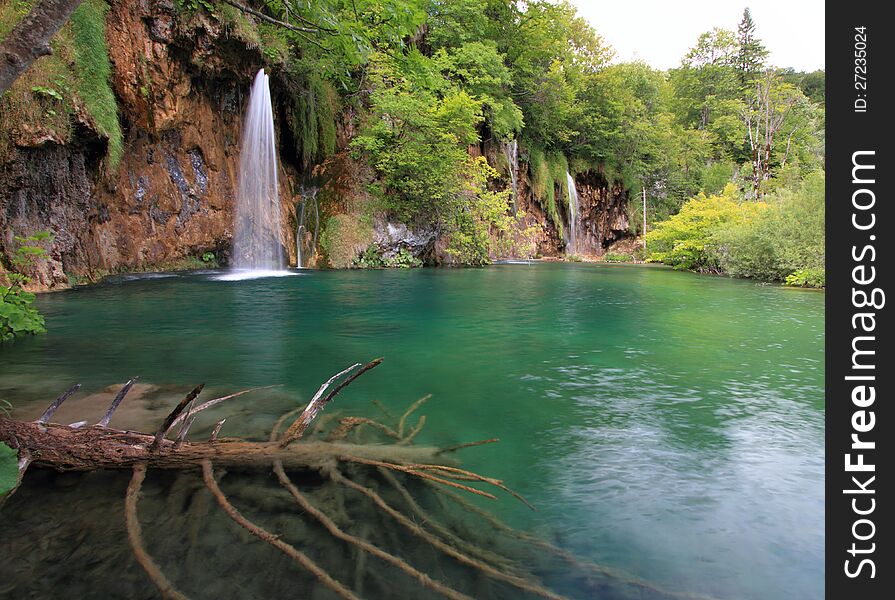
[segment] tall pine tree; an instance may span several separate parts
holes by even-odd
[[[769,53],[759,39],[755,37],[755,24],[752,19],[750,9],[746,7],[741,21],[738,26],[738,32],[737,37],[739,46],[736,67],[741,84],[744,86],[753,80],[754,76],[764,67],[764,61]]]

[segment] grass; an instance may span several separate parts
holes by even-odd
[[[104,0],[85,0],[51,41],[53,54],[39,58],[18,78],[0,100],[0,152],[7,150],[14,141],[17,134],[37,133],[54,138],[61,143],[70,143],[73,134],[72,117],[77,105],[82,105],[94,123],[98,133],[108,139],[107,161],[111,168],[116,168],[122,152],[122,135],[118,118],[118,106],[110,84],[111,70],[105,36],[105,15],[109,7]],[[18,0],[0,5],[0,37],[5,36],[30,10],[35,2],[27,0]]]
[[[78,81],[77,92],[95,123],[99,133],[108,138],[107,160],[110,167],[115,168],[120,160],[122,149],[122,134],[118,117],[118,107],[111,85],[111,68],[105,36],[105,15],[109,8],[105,0],[84,0],[71,17],[76,74]]]

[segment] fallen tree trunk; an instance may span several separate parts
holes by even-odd
[[[87,471],[103,469],[129,469],[142,462],[152,468],[175,469],[200,468],[203,460],[211,459],[217,466],[269,469],[273,461],[279,461],[287,468],[307,467],[315,469],[357,459],[407,464],[422,463],[448,465],[455,463],[436,448],[404,445],[377,445],[307,441],[283,447],[280,442],[258,442],[230,439],[194,443],[186,442],[177,447],[175,441],[163,440],[157,450],[150,449],[155,436],[142,433],[105,428],[100,426],[73,428],[66,425],[16,421],[0,416],[0,440],[13,448],[29,451],[32,466],[45,466],[61,471]]]
[[[364,575],[377,579],[381,566],[366,567],[366,555],[392,567],[420,587],[451,600],[471,600],[473,589],[454,588],[463,579],[447,579],[438,562],[428,572],[417,565],[420,553],[413,544],[422,543],[433,552],[499,585],[514,589],[514,597],[539,597],[554,600],[564,599],[515,560],[490,550],[495,531],[510,531],[513,538],[530,542],[534,536],[514,531],[488,515],[488,523],[499,523],[498,529],[481,528],[482,538],[468,541],[427,513],[406,486],[412,482],[427,483],[456,499],[448,487],[496,500],[497,496],[476,486],[508,493],[534,509],[524,498],[496,479],[458,468],[452,457],[457,450],[499,441],[492,439],[440,448],[412,446],[413,439],[426,423],[424,415],[412,426],[407,419],[430,397],[426,396],[412,404],[392,426],[364,417],[343,417],[327,432],[322,418],[309,430],[312,421],[338,393],[358,377],[381,363],[381,358],[364,365],[356,363],[327,380],[307,404],[279,417],[266,441],[217,438],[225,419],[217,422],[208,441],[188,442],[187,435],[199,412],[261,388],[242,391],[199,403],[204,384],[197,386],[176,405],[155,433],[128,431],[107,427],[136,378],[127,381],[95,426],[81,422],[67,425],[49,422],[60,406],[81,388],[76,384],[55,399],[37,421],[23,422],[0,416],[0,441],[18,451],[19,482],[29,466],[68,471],[131,469],[133,475],[124,500],[127,537],[137,561],[165,599],[187,600],[180,587],[189,579],[170,580],[145,548],[137,507],[148,468],[201,470],[204,483],[228,518],[287,556],[322,585],[340,597],[355,600],[361,597]],[[356,554],[354,589],[350,589],[343,572],[331,572],[301,549],[301,540],[291,543],[244,515],[225,494],[215,476],[214,466],[238,470],[272,470],[302,512],[320,523],[334,539],[349,546]],[[320,478],[312,484],[329,488],[323,495],[355,494],[350,502],[365,504],[374,521],[380,516],[395,521],[409,538],[393,547],[370,539],[366,520],[360,531],[351,532],[352,522],[327,513],[324,504],[315,504],[299,486],[308,482],[293,482],[286,471],[315,471]],[[697,596],[666,591],[646,582],[619,574],[599,565],[586,565],[589,579],[594,574],[653,597],[695,600]],[[349,434],[358,437],[364,427],[391,443],[363,444],[347,442]],[[537,554],[552,554],[568,562],[571,555],[561,549],[540,541]],[[398,535],[391,521],[385,526],[390,538]],[[390,487],[398,492],[396,499],[384,497]],[[412,513],[404,514],[399,506],[402,501]],[[463,501],[462,509],[481,510]],[[303,439],[306,432],[320,439]]]

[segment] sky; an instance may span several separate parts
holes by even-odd
[[[578,11],[616,51],[616,62],[643,60],[655,68],[664,69],[678,66],[681,59],[696,42],[700,34],[715,27],[727,28],[735,31],[746,5],[750,8],[758,37],[770,52],[768,61],[770,65],[808,71],[824,68],[824,38],[825,24],[824,1],[817,0],[572,0]]]

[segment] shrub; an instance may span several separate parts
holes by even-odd
[[[720,273],[724,270],[720,263],[716,235],[722,228],[752,221],[768,208],[763,202],[740,202],[735,187],[729,183],[721,195],[709,196],[701,193],[684,204],[678,214],[656,224],[653,230],[646,234],[649,261],[668,264],[678,269],[688,269],[703,272]]]
[[[0,342],[4,342],[25,334],[38,334],[46,331],[43,317],[33,305],[35,294],[24,291],[23,286],[31,279],[27,274],[34,261],[45,256],[47,251],[39,244],[53,239],[48,232],[40,232],[28,237],[15,236],[15,242],[19,245],[8,258],[13,270],[5,275],[8,285],[0,285]]]
[[[787,276],[785,280],[786,285],[802,287],[813,287],[820,288],[825,287],[825,273],[824,269],[812,268],[800,269]]]

